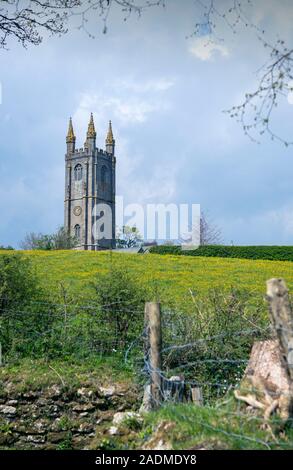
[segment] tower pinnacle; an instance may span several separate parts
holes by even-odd
[[[109,124],[108,131],[106,139],[106,144],[111,144],[115,143],[114,136],[113,138],[112,124],[110,119]]]
[[[74,132],[72,123],[72,119],[70,116],[69,122],[68,131],[66,139],[66,143],[68,144],[71,143],[75,143],[76,138]]]
[[[87,135],[87,139],[94,138],[95,140],[96,136],[95,126],[94,124],[93,115],[91,112],[90,121],[88,127]]]
[[[115,144],[115,140],[113,136],[112,125],[111,121],[110,119],[109,124],[108,131],[106,139],[106,151],[109,153],[114,154]]]

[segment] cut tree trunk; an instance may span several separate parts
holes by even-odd
[[[257,341],[253,346],[248,364],[239,390],[235,390],[235,397],[250,406],[260,409],[264,411],[264,420],[267,421],[273,412],[277,411],[283,421],[287,421],[290,416],[290,399],[291,395],[290,388],[291,381],[280,350],[279,341],[277,340]]]
[[[258,382],[264,384],[268,392],[271,392],[273,398],[276,393],[280,395],[283,391],[289,393],[290,385],[290,381],[285,367],[284,367],[282,355],[280,351],[278,340],[269,340],[265,341],[259,341],[254,343],[251,353],[248,365],[245,371],[244,378],[252,382]]]

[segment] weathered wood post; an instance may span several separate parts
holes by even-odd
[[[145,318],[147,318],[149,322],[149,342],[150,346],[149,357],[149,362],[151,382],[151,389],[152,407],[158,407],[162,400],[163,395],[162,390],[162,374],[161,370],[162,366],[162,342],[161,319],[161,314],[160,303],[156,302],[148,302],[145,306]]]
[[[199,406],[202,406],[203,404],[203,392],[201,387],[192,387],[191,390],[191,396],[193,403]]]
[[[145,304],[144,315],[144,331],[143,335],[144,343],[144,355],[145,361],[149,361],[150,346],[150,342],[149,317],[149,303],[146,302]]]
[[[149,318],[149,310],[148,303],[145,303],[144,316],[144,326],[143,337],[144,359],[144,370],[148,373],[149,366],[150,344]],[[151,392],[151,384],[147,383],[144,387],[144,391],[143,400],[140,408],[140,412],[148,412],[152,410],[153,406]]]
[[[276,279],[274,278],[267,281],[267,296],[272,324],[276,334],[283,359],[283,365],[288,375],[290,386],[289,395],[286,400],[287,414],[292,416],[293,402],[293,313],[290,304],[288,290],[283,279]]]
[[[270,308],[271,320],[279,342],[281,351],[285,361],[285,365],[290,378],[293,382],[293,314],[291,309],[287,287],[283,279],[271,279],[267,281],[267,296]]]

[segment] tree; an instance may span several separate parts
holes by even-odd
[[[117,248],[130,248],[138,246],[142,239],[141,235],[139,231],[135,226],[131,227],[126,225],[127,226],[123,226],[122,230],[118,230],[118,237],[116,241],[116,244]]]
[[[76,238],[70,235],[64,228],[65,227],[60,227],[55,234],[52,235],[53,245],[53,249],[58,250],[70,249],[74,248],[77,244],[77,242]]]
[[[7,47],[8,40],[14,38],[25,47],[29,45],[38,45],[42,42],[43,34],[47,33],[60,36],[67,33],[70,20],[79,17],[80,21],[79,28],[85,30],[89,36],[94,37],[87,29],[87,24],[91,16],[95,14],[104,21],[103,32],[106,33],[107,29],[107,19],[111,9],[115,5],[120,8],[125,20],[133,12],[140,15],[144,9],[154,5],[164,4],[162,0],[153,1],[149,0],[138,1],[134,0],[26,0],[5,0],[0,2],[0,47],[5,48]]]
[[[8,39],[14,38],[24,46],[29,44],[38,45],[42,40],[42,32],[48,31],[51,34],[64,34],[67,30],[65,26],[71,8],[78,5],[78,0],[56,0],[52,1],[48,0],[31,0],[25,2],[21,0],[7,0],[0,3],[0,47],[7,48]]]
[[[193,237],[196,234],[196,239],[200,239],[200,246],[207,245],[217,245],[222,243],[221,231],[219,227],[210,220],[203,211],[201,211],[200,218],[200,222],[199,226],[192,226],[193,233]],[[188,236],[184,238],[182,236],[179,240],[180,244],[189,244],[192,240],[192,236],[188,234]]]
[[[20,243],[20,247],[24,250],[58,250],[71,249],[75,247],[77,243],[77,240],[65,231],[64,227],[60,227],[56,233],[49,235],[38,233],[38,234],[33,232],[26,234],[24,240]]]
[[[218,31],[220,24],[225,26],[235,35],[241,26],[252,31],[268,53],[263,65],[258,68],[258,83],[255,89],[245,94],[244,100],[226,111],[231,117],[236,119],[242,126],[244,132],[252,141],[259,142],[260,136],[267,134],[273,140],[278,140],[287,146],[293,143],[274,131],[272,120],[273,114],[281,99],[293,92],[293,73],[292,69],[293,59],[293,48],[287,45],[281,37],[272,42],[267,39],[267,32],[251,20],[252,9],[255,3],[255,0],[228,0],[224,2],[220,0],[196,0],[202,9],[202,21],[198,21],[195,26],[194,35],[198,37],[207,36],[206,44],[220,41]]]
[[[26,234],[24,239],[20,243],[20,247],[24,250],[51,250],[52,248],[52,241],[51,236],[42,234],[43,233],[37,233],[31,232],[27,234]]]
[[[221,244],[222,242],[221,231],[218,226],[211,222],[204,213],[205,212],[201,212],[200,223],[200,245],[214,245]]]

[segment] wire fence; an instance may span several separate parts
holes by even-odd
[[[148,380],[145,391],[142,409],[146,410],[163,408],[171,405],[171,411],[164,416],[169,416],[178,423],[178,434],[188,427],[190,434],[195,433],[199,436],[222,436],[220,447],[230,444],[236,448],[268,448],[288,449],[293,447],[293,421],[292,416],[293,390],[292,386],[293,380],[292,342],[293,338],[293,315],[286,289],[281,280],[272,280],[275,284],[270,302],[271,324],[266,320],[258,325],[246,317],[242,318],[245,327],[238,329],[230,316],[226,331],[221,331],[216,334],[209,334],[214,325],[209,329],[209,322],[205,323],[205,328],[198,324],[196,329],[190,318],[180,319],[181,334],[178,334],[178,323],[174,322],[173,313],[160,308],[159,303],[147,307],[147,325],[145,331],[145,338],[147,345],[143,369]],[[189,406],[179,406],[185,403]]]
[[[138,317],[142,315],[143,307],[139,310],[130,302],[113,302],[105,304],[94,304],[85,305],[81,304],[48,302],[40,300],[31,302],[24,309],[19,305],[5,307],[5,298],[0,298],[2,305],[0,309],[0,324],[1,364],[11,364],[23,357],[48,359],[61,357],[81,358],[85,359],[90,356],[98,356],[124,354],[132,349],[141,335],[142,325],[131,323],[133,316]]]
[[[174,377],[173,381],[179,386],[184,386],[190,397],[192,387],[202,387],[204,392],[205,401],[206,405],[212,403],[217,399],[225,395],[226,392],[237,387],[242,378],[249,361],[249,353],[255,340],[267,340],[275,338],[271,327],[241,330],[230,332],[199,338],[191,342],[183,342],[184,337],[181,337],[182,345],[177,336],[177,344],[174,344],[164,338],[164,333],[168,333],[165,325],[164,310],[162,313],[162,325],[163,339],[161,352],[162,356],[162,369],[166,372],[158,371],[162,380],[161,396],[165,395],[164,385]],[[241,336],[244,340],[245,351],[241,350],[241,357],[227,357],[227,351],[231,351]],[[144,371],[146,375],[150,377],[153,371],[150,360],[150,350],[144,358]],[[175,393],[173,397],[175,403],[178,398]],[[167,399],[172,401],[172,395]],[[246,358],[242,357],[246,354]]]
[[[25,309],[19,305],[5,307],[5,298],[0,297],[0,365],[11,364],[24,357],[49,359],[54,358],[80,358],[118,356],[122,363],[131,363],[141,381],[146,384],[144,402],[147,396],[154,408],[168,405],[195,404],[209,411],[212,415],[194,414],[195,407],[173,408],[175,418],[185,422],[193,433],[195,418],[198,432],[210,432],[240,442],[240,447],[252,445],[268,448],[287,448],[293,445],[293,440],[277,436],[273,428],[275,422],[279,427],[279,416],[272,414],[278,406],[277,402],[280,398],[292,400],[292,391],[275,388],[265,392],[243,382],[249,364],[251,348],[256,341],[275,341],[278,334],[292,334],[292,323],[278,325],[278,332],[269,322],[267,316],[260,315],[264,308],[254,304],[252,310],[250,299],[240,298],[233,292],[227,295],[213,296],[203,302],[192,297],[192,304],[176,306],[163,305],[159,308],[160,314],[159,362],[154,365],[154,354],[150,340],[151,325],[146,316],[144,304],[133,304],[132,300],[120,302],[78,304],[71,301],[51,302],[40,299],[32,301]],[[237,393],[242,397],[248,396],[253,397],[255,407],[237,397]],[[153,395],[154,376],[159,388]],[[285,423],[293,422],[290,415]],[[270,418],[275,419],[271,425]]]

